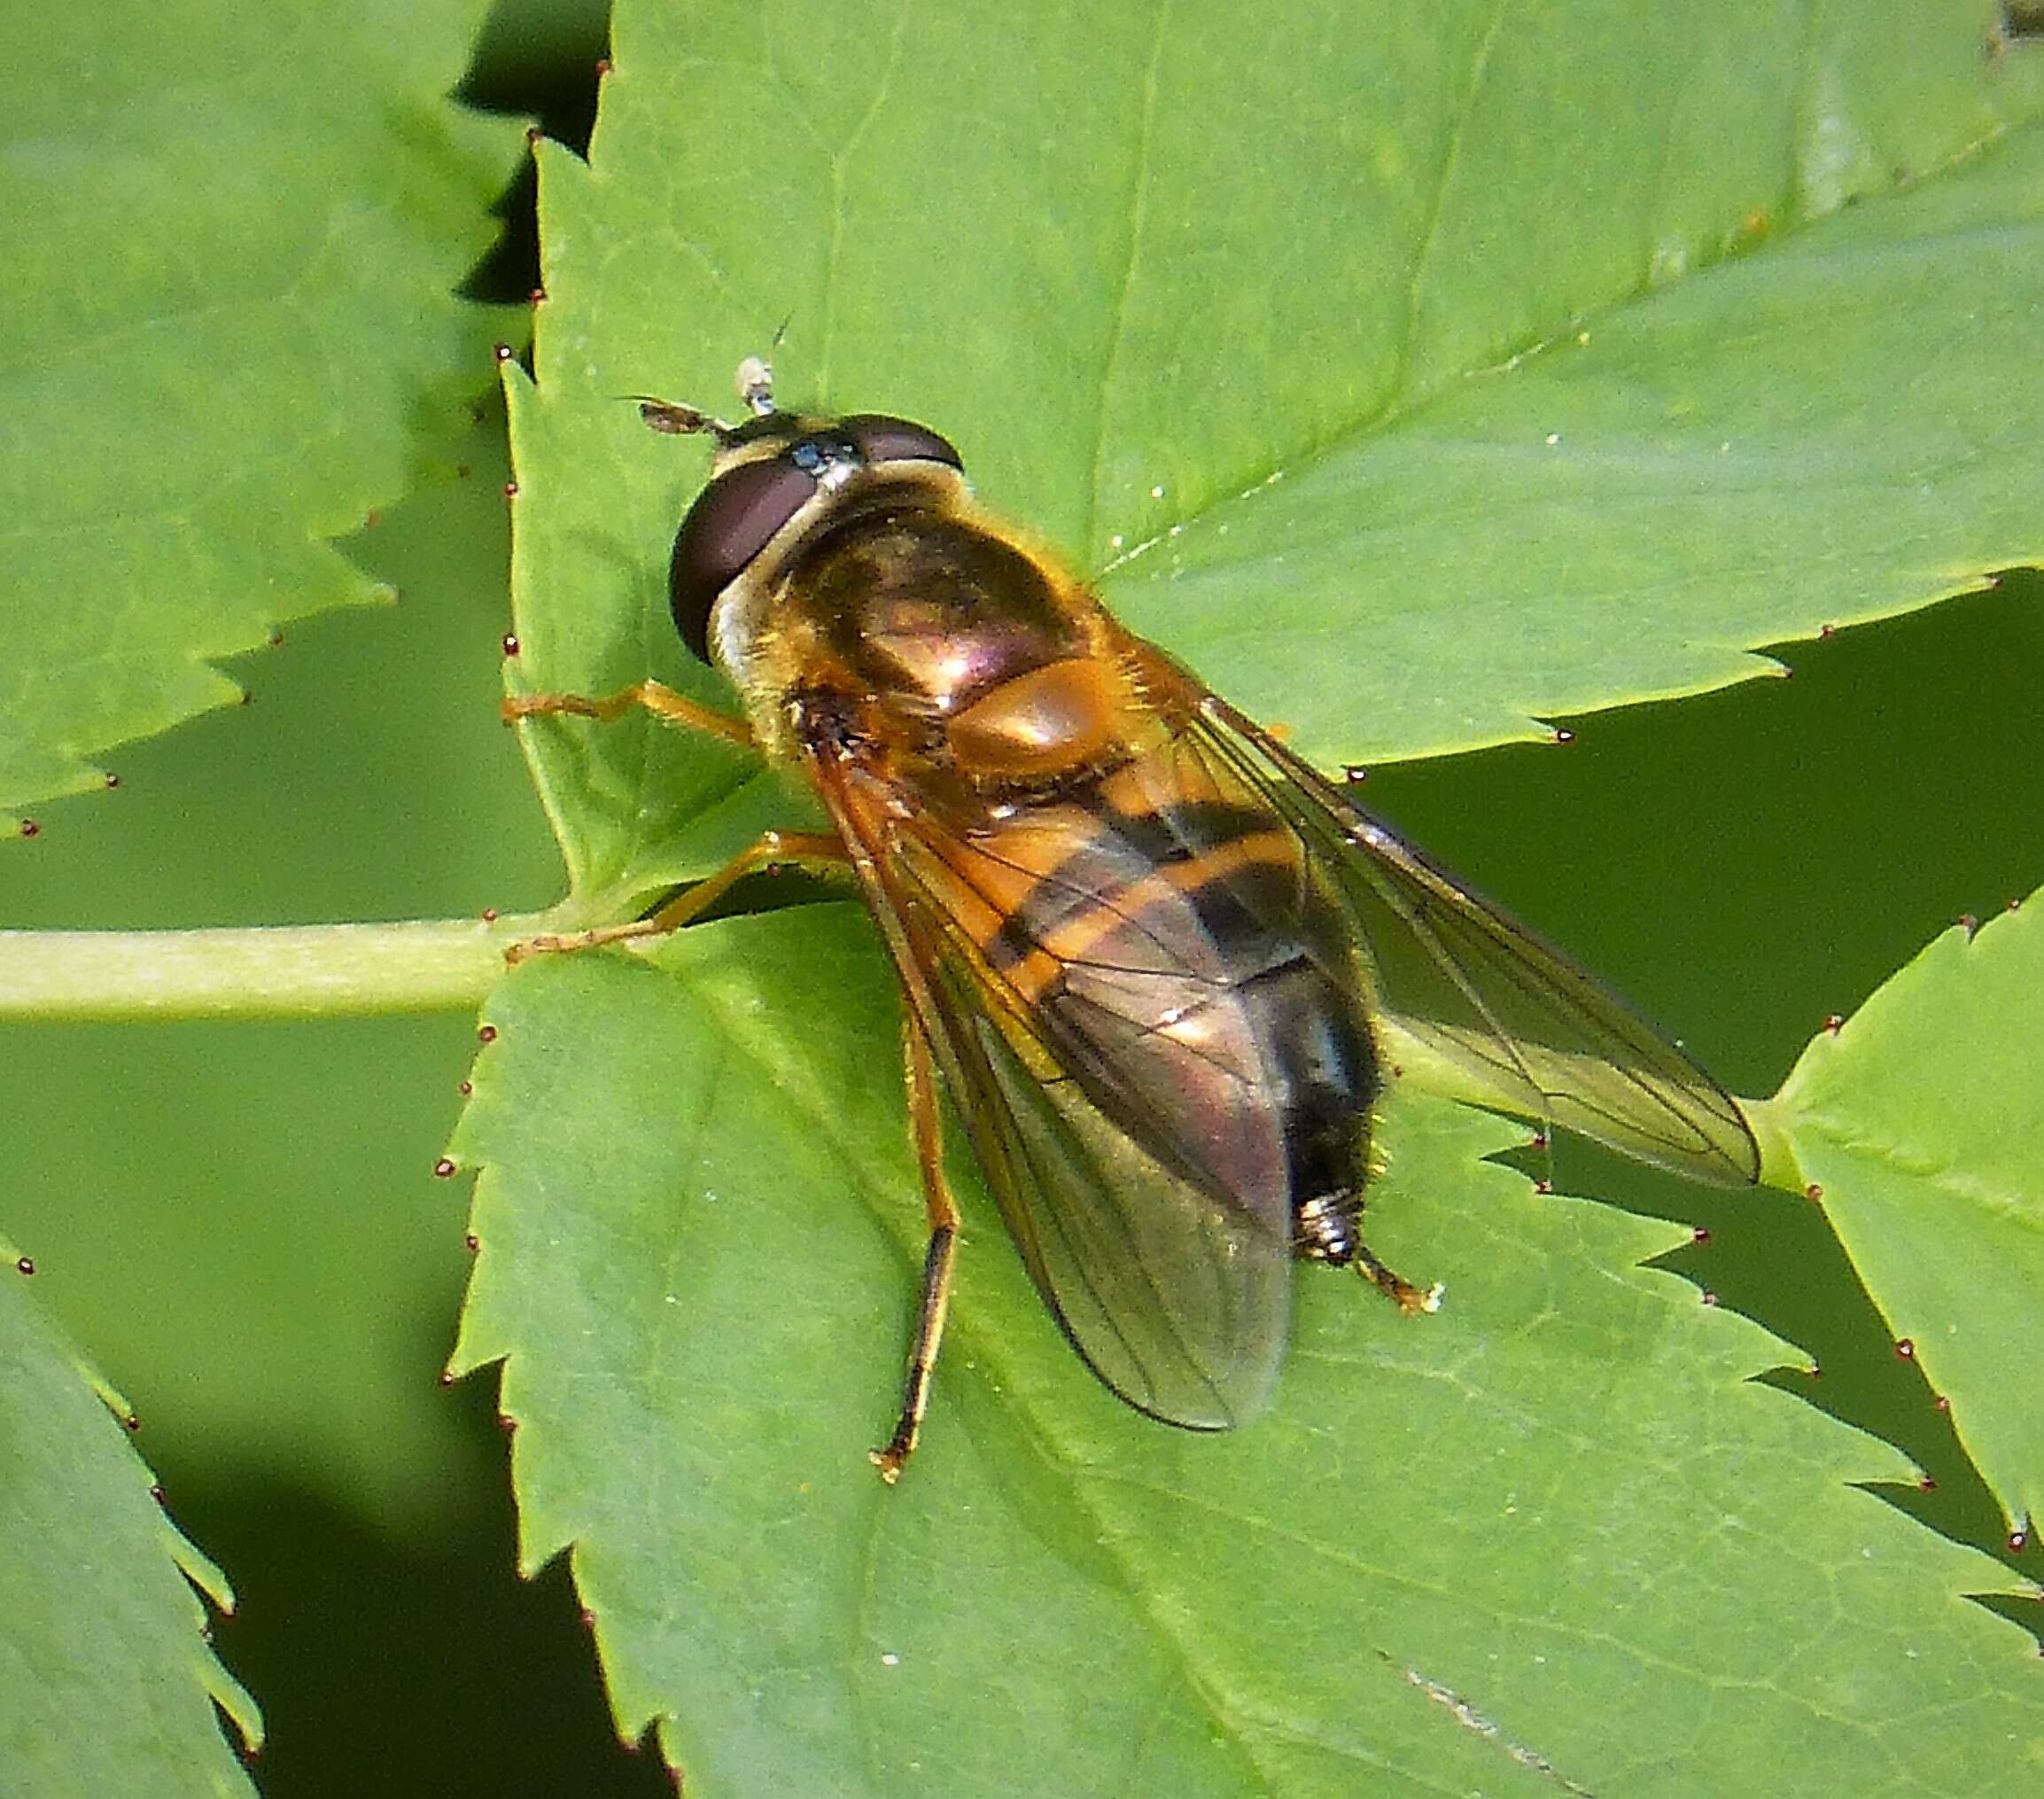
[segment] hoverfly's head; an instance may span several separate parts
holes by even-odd
[[[651,428],[675,434],[709,432],[717,441],[711,480],[685,515],[674,541],[670,566],[670,601],[677,632],[697,658],[711,662],[711,616],[721,598],[748,576],[768,577],[790,547],[857,492],[880,480],[940,467],[960,471],[960,456],[950,442],[924,425],[882,414],[855,414],[835,418],[783,414],[772,404],[770,369],[759,358],[749,358],[738,370],[738,386],[753,416],[734,427],[687,406],[641,399],[641,416]]]

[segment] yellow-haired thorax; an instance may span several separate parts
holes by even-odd
[[[792,759],[805,747],[801,719],[822,704],[847,720],[867,766],[934,801],[999,798],[1118,764],[1157,733],[1156,712],[1139,689],[1122,634],[1090,592],[1052,557],[979,506],[956,469],[917,462],[860,470],[805,505],[719,601],[711,619],[715,655],[738,687],[754,728],[771,755]],[[740,443],[732,455],[773,453]]]

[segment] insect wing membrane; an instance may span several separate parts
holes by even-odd
[[[854,864],[897,966],[912,1013],[927,1033],[980,1164],[1037,1288],[1077,1351],[1108,1388],[1146,1414],[1186,1428],[1220,1429],[1243,1423],[1266,1406],[1278,1375],[1290,1317],[1290,1220],[1275,1211],[1258,1213],[1164,1165],[1110,1118],[1052,1046],[1039,1017],[990,966],[967,928],[915,870],[916,861],[968,853],[929,820],[881,822],[880,800],[822,770],[818,791],[855,851]],[[889,833],[905,834],[913,854],[890,846]]]
[[[1371,965],[1375,1008],[1382,1021],[1444,1063],[1458,1097],[1557,1123],[1638,1159],[1714,1185],[1751,1184],[1758,1178],[1759,1149],[1737,1106],[1712,1078],[1594,977],[1433,864],[1345,796],[1341,790],[1229,704],[1208,693],[1193,728],[1206,749],[1263,792],[1308,844],[1352,922]]]
[[[968,1127],[1037,1282],[1076,1347],[1107,1385],[1146,1413],[1188,1427],[1222,1429],[1242,1422],[1264,1408],[1275,1382],[1288,1321],[1291,1276],[1288,1242],[1241,1210],[1170,1173],[1102,1114],[1069,1075],[1044,1083],[1031,1076],[987,1015],[970,1013],[971,998],[958,994],[949,1008],[953,1034],[967,1026],[976,1032],[999,1095],[990,1106],[982,1093],[968,1116]],[[1007,1180],[996,1176],[983,1144],[991,1130],[1001,1137]]]

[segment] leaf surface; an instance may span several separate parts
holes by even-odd
[[[1590,1],[1535,11],[1491,6],[1233,9],[1207,3],[1087,14],[973,6],[833,15],[789,5],[621,8],[591,162],[541,146],[547,294],[535,330],[536,386],[512,373],[517,598],[525,682],[594,693],[657,675],[729,709],[722,682],[689,666],[665,614],[664,558],[704,453],[648,433],[626,396],[648,393],[729,408],[731,370],[788,324],[777,361],[784,405],[894,410],[929,421],[958,442],[983,495],[1090,572],[1123,614],[1325,760],[1391,758],[1536,736],[1534,718],[1705,689],[1768,671],[1758,647],[1941,598],[1998,567],[2044,556],[2032,480],[2044,385],[2027,378],[2033,294],[2044,287],[2044,60],[2023,45],[1990,57],[1976,6],[1737,6],[1695,13]],[[533,731],[531,752],[578,890],[618,902],[712,864],[767,821],[743,759],[636,720],[596,736],[554,722]]]
[[[15,1250],[0,1242],[6,1266],[0,1281],[0,1761],[8,1790],[48,1799],[112,1794],[249,1795],[254,1791],[221,1730],[216,1705],[253,1745],[261,1739],[257,1708],[215,1659],[205,1639],[206,1611],[194,1585],[225,1609],[233,1602],[224,1579],[173,1526],[151,1492],[151,1477],[112,1414],[127,1407],[82,1365],[32,1303]]]
[[[240,697],[214,659],[260,647],[280,625],[325,609],[389,599],[330,543],[405,491],[430,448],[444,453],[462,422],[461,396],[486,380],[488,339],[503,323],[452,292],[489,240],[488,206],[508,175],[515,127],[461,112],[447,98],[481,10],[469,0],[334,10],[294,1],[250,15],[177,1],[103,10],[87,32],[62,12],[19,8],[4,73],[7,204],[0,243],[11,297],[0,371],[0,807],[96,785],[97,752]]]
[[[1962,926],[1945,932],[1881,987],[1839,1031],[1817,1036],[1776,1100],[1802,1171],[1818,1187],[1828,1217],[1898,1340],[1906,1342],[1950,1407],[1956,1429],[2015,1529],[2027,1532],[2044,1512],[2044,1328],[2037,1300],[2044,1287],[2044,892],[1973,933]]]
[[[2029,1637],[1959,1596],[2009,1585],[1997,1565],[1931,1534],[1850,1483],[1909,1478],[1900,1457],[1753,1378],[1795,1352],[1641,1260],[1687,1239],[1682,1228],[1535,1192],[1522,1175],[1472,1160],[1524,1136],[1515,1127],[1401,1092],[1383,1127],[1391,1172],[1372,1188],[1372,1242],[1408,1276],[1447,1283],[1440,1315],[1408,1320],[1350,1277],[1302,1270],[1294,1342],[1274,1413],[1240,1432],[1200,1437],[1147,1422],[1098,1388],[1062,1343],[974,1183],[956,1305],[924,1445],[897,1489],[878,1482],[865,1453],[889,1429],[921,1252],[921,1214],[901,1110],[893,1001],[879,947],[854,907],[832,905],[688,931],[649,962],[614,954],[541,960],[501,989],[456,1155],[481,1171],[472,1225],[481,1247],[455,1368],[502,1357],[526,1567],[571,1547],[624,1733],[659,1718],[669,1756],[704,1793],[1011,1793],[1016,1766],[1057,1794],[1516,1790],[1558,1776],[1593,1793],[2015,1791],[2044,1754],[2044,1698]]]
[[[541,147],[547,285],[531,377],[510,370],[520,684],[600,694],[651,674],[729,711],[722,681],[688,664],[666,617],[665,556],[704,456],[646,432],[626,395],[722,403],[733,364],[773,338],[784,405],[901,411],[953,437],[984,495],[1090,572],[1122,613],[1322,759],[1418,753],[1528,735],[1540,715],[1706,688],[1763,670],[1753,650],[1835,621],[1919,606],[2038,549],[2027,318],[2044,282],[2039,68],[2022,50],[1988,56],[1977,9],[1566,6],[1058,12],[706,6],[680,14],[626,4],[589,164]],[[1970,1790],[2044,1765],[2044,1701],[2029,1639],[1960,1595],[2004,1585],[1998,1566],[1920,1530],[1854,1484],[1908,1477],[1898,1457],[1753,1380],[1796,1353],[1642,1264],[1683,1233],[1532,1190],[1482,1161],[1513,1128],[1398,1097],[1371,1241],[1411,1276],[1448,1281],[1448,1311],[1414,1324],[1337,1278],[1302,1275],[1295,1339],[1275,1414],[1227,1438],[1193,1439],[1146,1423],[1096,1390],[1061,1343],[979,1198],[927,1445],[892,1495],[863,1465],[890,1419],[921,1242],[883,963],[851,909],[808,907],[695,929],[652,954],[534,963],[501,990],[458,1154],[478,1167],[478,1264],[455,1367],[503,1358],[528,1562],[571,1546],[623,1727],[658,1717],[672,1756],[705,1791],[974,1792],[1147,1792]],[[585,915],[616,917],[798,813],[781,784],[733,749],[651,726],[553,718],[525,734]]]

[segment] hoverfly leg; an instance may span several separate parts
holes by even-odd
[[[565,934],[536,936],[510,945],[505,952],[506,962],[514,966],[534,954],[564,953],[672,933],[696,918],[745,876],[764,868],[790,863],[842,867],[849,858],[837,838],[820,833],[768,831],[716,872],[681,892],[647,917]]]
[[[1411,1316],[1439,1311],[1443,1289],[1439,1281],[1426,1289],[1413,1286],[1387,1267],[1359,1241],[1355,1246],[1354,1261],[1361,1273],[1395,1303],[1403,1315]]]
[[[647,680],[610,695],[595,697],[576,694],[548,692],[509,696],[501,704],[501,714],[506,723],[537,715],[570,714],[611,721],[636,707],[645,710],[667,723],[722,737],[749,748],[757,747],[753,734],[745,721],[704,707],[657,681]]]
[[[943,1168],[943,1141],[931,1051],[921,1027],[911,1014],[904,1021],[904,1079],[914,1148],[921,1177],[929,1228],[917,1316],[911,1344],[901,1411],[893,1435],[885,1447],[870,1452],[884,1480],[893,1484],[916,1444],[928,1404],[933,1371],[944,1326],[951,1295],[959,1217]]]

